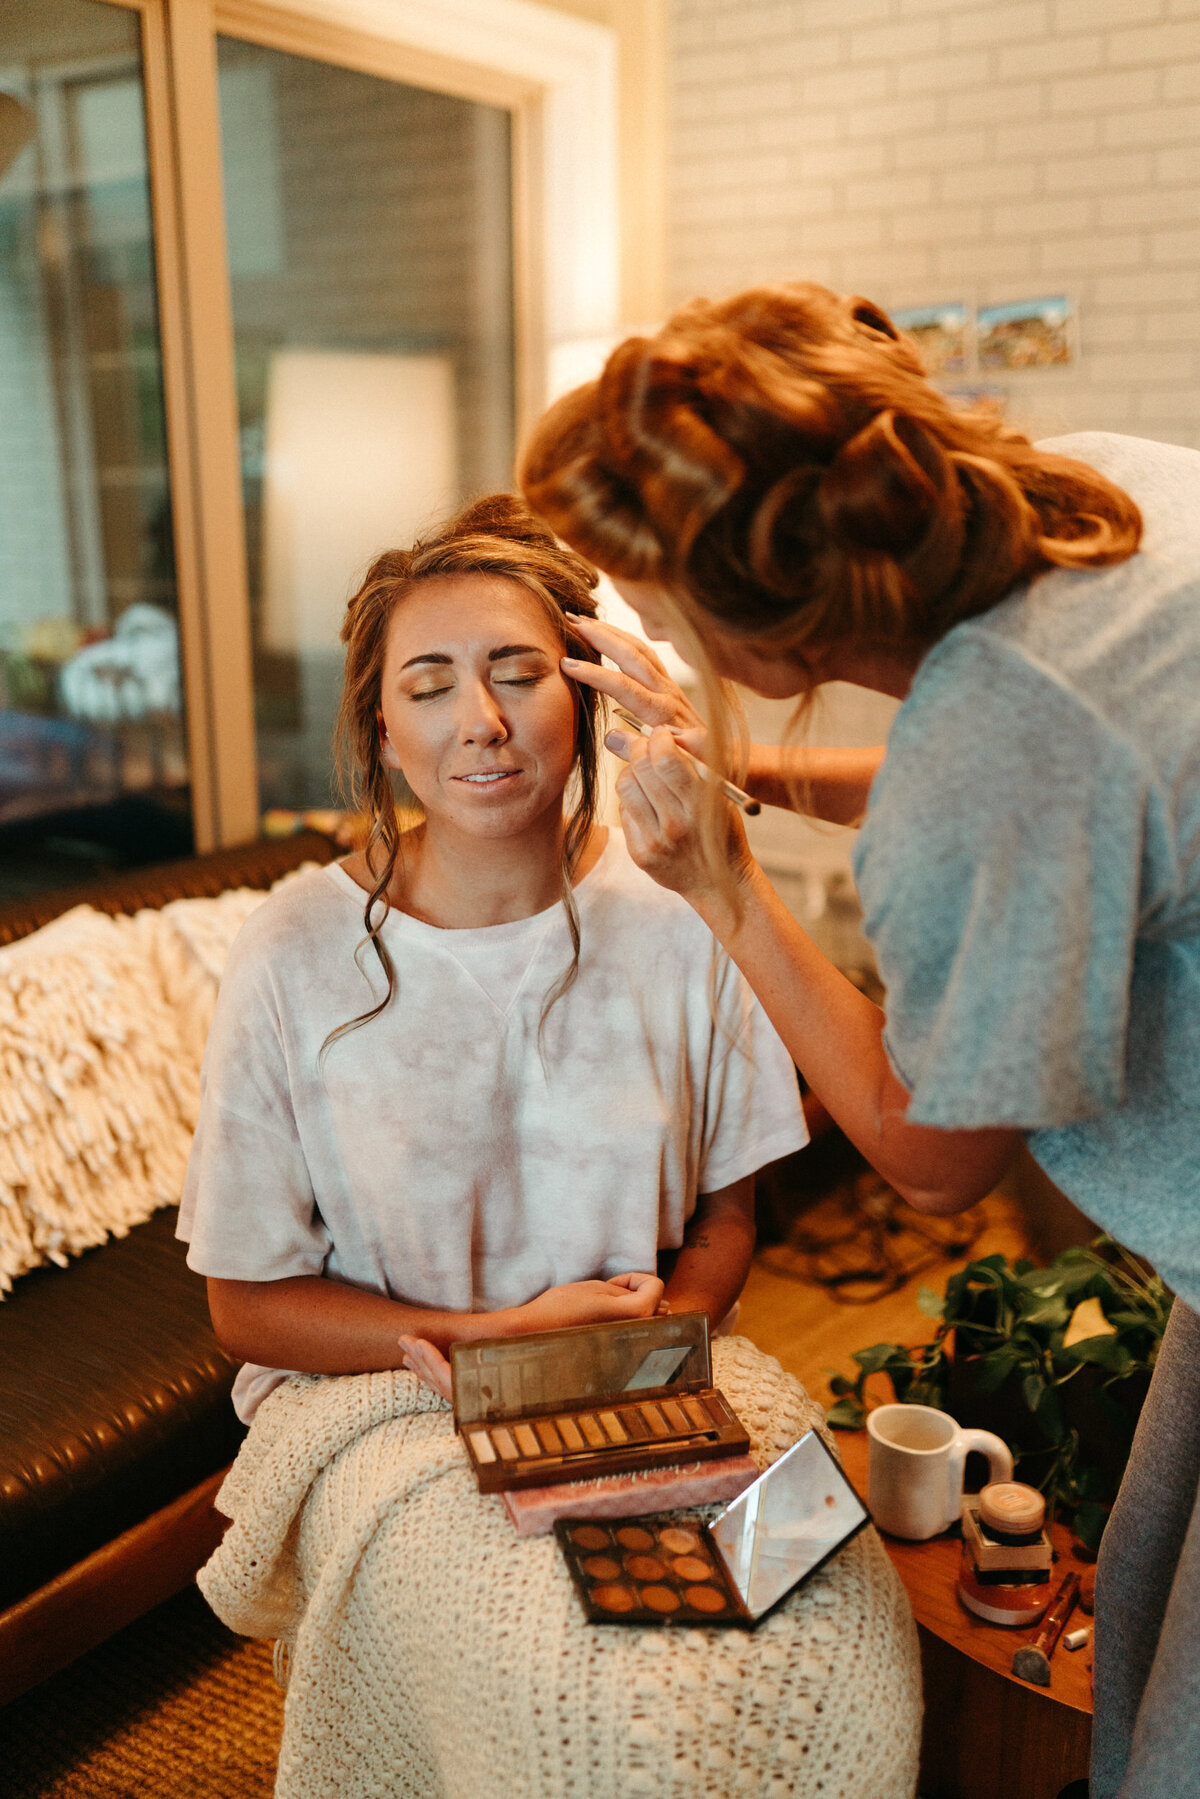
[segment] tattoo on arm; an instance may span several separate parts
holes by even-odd
[[[701,1227],[694,1231],[685,1232],[684,1247],[689,1248],[706,1248],[710,1247],[711,1240],[705,1228]]]

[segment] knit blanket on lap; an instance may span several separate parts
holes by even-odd
[[[910,1799],[915,1790],[921,1711],[917,1636],[903,1589],[873,1529],[864,1531],[753,1630],[595,1626],[586,1622],[554,1537],[518,1539],[498,1497],[478,1494],[446,1406],[408,1373],[334,1378],[296,1376],[266,1399],[217,1500],[232,1526],[198,1580],[213,1609],[237,1633],[285,1639],[291,1664],[276,1799],[745,1799]],[[798,1382],[742,1337],[714,1341],[715,1379],[748,1428],[754,1458],[765,1467],[823,1417]]]

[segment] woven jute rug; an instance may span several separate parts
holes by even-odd
[[[282,1723],[283,1697],[273,1678],[270,1644],[238,1639],[216,1620],[197,1591],[190,1588],[48,1682],[0,1712],[0,1790],[7,1799],[270,1799]]]

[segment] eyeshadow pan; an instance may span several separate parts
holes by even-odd
[[[513,1426],[513,1434],[522,1453],[527,1457],[539,1457],[543,1453],[533,1429],[529,1425],[522,1423],[518,1423]]]
[[[621,1571],[620,1565],[613,1557],[602,1555],[590,1555],[581,1565],[590,1578],[600,1581],[612,1581],[619,1578]]]
[[[615,1531],[617,1540],[625,1549],[639,1551],[652,1549],[654,1545],[654,1538],[651,1532],[641,1526],[627,1526]]]
[[[621,1408],[620,1420],[631,1440],[638,1442],[644,1442],[651,1439],[652,1434],[639,1409],[635,1406]]]
[[[627,1557],[626,1566],[629,1573],[636,1579],[643,1581],[660,1581],[667,1572],[664,1565],[657,1557],[647,1554],[634,1554]],[[706,1566],[702,1578],[706,1577],[709,1571]]]
[[[589,1446],[593,1448],[606,1448],[608,1444],[608,1438],[596,1419],[590,1415],[586,1414],[579,1417],[577,1421]]]
[[[700,1555],[683,1555],[675,1558],[671,1564],[673,1572],[681,1579],[691,1582],[706,1581],[712,1577],[712,1565]]]
[[[671,1588],[660,1585],[649,1585],[642,1588],[639,1596],[642,1604],[660,1613],[670,1613],[679,1609],[680,1601],[678,1596]]]
[[[491,1433],[492,1442],[499,1452],[501,1458],[507,1461],[519,1459],[519,1452],[511,1434],[506,1427],[494,1427]]]
[[[700,1544],[697,1532],[676,1526],[668,1526],[659,1531],[659,1541],[662,1548],[670,1553],[686,1555],[696,1550]]]
[[[475,1430],[470,1433],[470,1441],[477,1460],[483,1463],[494,1463],[497,1458],[497,1453],[490,1438],[485,1430]]]
[[[553,1422],[547,1419],[540,1419],[535,1421],[534,1426],[538,1439],[544,1451],[550,1454],[563,1452],[563,1442]]]
[[[605,1411],[598,1414],[599,1421],[611,1442],[619,1444],[629,1441],[628,1435],[615,1412]]]
[[[696,1397],[684,1396],[679,1403],[695,1428],[706,1431],[714,1428],[713,1420],[703,1402]]]
[[[568,1450],[573,1451],[582,1450],[585,1446],[584,1439],[575,1420],[566,1416],[557,1419],[558,1429]]]
[[[594,1587],[591,1595],[594,1601],[604,1609],[613,1612],[627,1612],[633,1609],[636,1602],[631,1592],[623,1586],[607,1584]]]
[[[668,1399],[660,1402],[661,1409],[672,1429],[681,1434],[688,1434],[692,1427],[686,1415],[678,1404]]]
[[[726,1597],[712,1585],[693,1585],[686,1588],[684,1596],[689,1605],[695,1610],[711,1614],[727,1609]]]
[[[594,1525],[581,1525],[571,1532],[572,1539],[579,1547],[590,1551],[608,1548],[609,1539],[606,1531]]]
[[[658,1407],[652,1403],[646,1402],[641,1407],[642,1412],[655,1436],[662,1437],[672,1434],[670,1428]]]

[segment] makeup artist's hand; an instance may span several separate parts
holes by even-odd
[[[649,739],[630,737],[627,746],[627,765],[618,778],[616,788],[626,842],[633,860],[658,883],[680,894],[695,905],[719,891],[702,843],[701,822],[706,786],[704,776],[688,756],[681,754],[670,731],[657,728]],[[728,830],[727,855],[735,876],[751,868],[752,860],[740,814],[732,804],[722,800]]]
[[[601,692],[649,726],[665,725],[692,754],[704,761],[708,729],[693,704],[667,671],[657,654],[644,640],[600,620],[573,617],[572,624],[593,647],[617,666],[613,668],[567,658],[563,659],[562,668],[569,677]]]
[[[450,1363],[438,1348],[426,1339],[403,1336],[398,1341],[403,1353],[402,1367],[415,1373],[434,1391],[448,1401],[452,1401],[452,1377]]]

